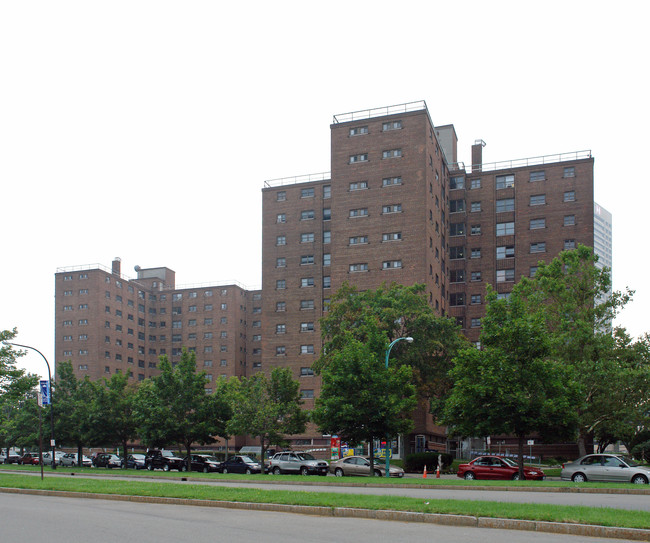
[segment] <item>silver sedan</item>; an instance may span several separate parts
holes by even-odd
[[[570,480],[574,482],[596,481],[609,482],[626,482],[638,484],[648,484],[650,480],[650,468],[646,466],[641,466],[631,459],[622,455],[606,454],[589,454],[569,463],[563,464],[561,474],[562,480]]]

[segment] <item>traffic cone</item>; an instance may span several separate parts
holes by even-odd
[[[440,467],[438,464],[436,471],[436,478],[440,479]]]
[[[427,478],[427,469],[425,464],[423,474],[423,478]]]

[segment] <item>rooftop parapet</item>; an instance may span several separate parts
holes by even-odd
[[[581,160],[592,158],[591,150],[583,150],[574,152],[548,155],[483,164],[479,164],[466,167],[462,161],[448,165],[451,172],[463,170],[467,173],[503,170],[562,162]]]

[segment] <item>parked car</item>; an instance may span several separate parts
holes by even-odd
[[[286,452],[277,453],[270,458],[268,470],[276,475],[283,474],[320,475],[325,476],[328,472],[329,466],[327,462],[323,460],[318,460],[309,453],[285,451]]]
[[[374,457],[374,471],[370,473],[370,462],[369,458],[361,456],[348,456],[338,460],[332,461],[329,466],[329,472],[338,477],[347,476],[385,476],[385,460]],[[390,477],[404,477],[404,470],[400,467],[391,465],[389,472]]]
[[[459,465],[457,476],[469,480],[480,479],[503,480],[519,480],[519,468],[518,464],[508,458],[496,456],[487,455],[478,457],[468,463]],[[546,478],[543,470],[534,467],[524,466],[524,479],[533,480],[542,480]]]
[[[245,474],[261,473],[262,469],[261,464],[247,456],[237,455],[231,457],[220,464],[219,469],[220,473],[247,473]]]
[[[611,482],[626,482],[638,484],[648,484],[650,480],[650,467],[640,465],[632,459],[626,456],[610,454],[590,454],[568,463],[562,465],[561,479],[576,482],[596,481]]]
[[[99,468],[101,467],[110,469],[115,468],[121,468],[122,464],[122,459],[115,454],[109,453],[98,453],[92,457],[92,466]]]
[[[17,463],[25,465],[39,465],[40,461],[38,453],[33,453],[27,452],[20,457]]]
[[[174,455],[171,451],[165,450],[151,450],[146,453],[145,461],[145,465],[148,470],[161,469],[164,471],[169,471],[173,469],[181,471],[183,466],[183,459]]]
[[[122,459],[121,464],[124,468],[126,463],[126,468],[139,470],[140,469],[145,469],[145,464],[146,454],[133,453],[135,454],[129,454],[126,459]]]
[[[5,464],[18,464],[20,461],[21,456],[15,453],[11,452],[10,452],[8,457],[6,453],[6,452],[5,452],[0,455],[0,463]]]
[[[201,471],[205,473],[212,472],[219,472],[220,461],[217,458],[207,454],[191,454],[191,471]],[[182,470],[187,472],[187,456],[183,460],[183,465]]]
[[[67,453],[62,456],[61,461],[61,466],[78,466],[79,464],[77,457],[77,453]],[[92,467],[92,462],[90,458],[82,454],[82,463],[83,467]]]
[[[42,457],[44,466],[51,465],[52,463],[52,452],[45,452]],[[62,458],[65,453],[61,451],[55,451],[55,465],[60,466],[62,461]]]

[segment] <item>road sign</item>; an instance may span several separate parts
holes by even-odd
[[[42,396],[42,405],[50,405],[51,403],[49,380],[40,380],[40,392]]]

